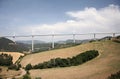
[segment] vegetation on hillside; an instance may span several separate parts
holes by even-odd
[[[13,64],[12,59],[14,58],[10,55],[6,54],[1,53],[3,54],[0,54],[0,66],[9,66]]]
[[[58,58],[52,59],[49,61],[42,63],[37,64],[39,65],[34,65],[33,68],[31,64],[26,65],[25,69],[27,70],[34,69],[44,69],[49,68],[62,67],[76,66],[86,62],[94,58],[99,55],[98,51],[94,50],[89,50],[91,51],[87,51],[77,55],[78,56],[74,56],[71,58],[65,58],[67,59],[62,58]]]
[[[32,79],[30,75],[28,74],[24,74],[26,75],[23,75],[22,79]],[[35,77],[35,79],[43,79],[40,77]]]
[[[24,44],[20,43],[16,43],[9,39],[2,37],[0,37],[0,51],[4,51],[8,52],[6,51],[11,52],[19,52],[28,51],[28,49]]]
[[[34,45],[35,49],[33,53],[37,53],[50,50],[58,49],[71,47],[74,46],[80,45],[80,43],[69,43],[63,44],[55,43],[54,45],[54,49],[51,47],[51,43],[43,43],[41,44],[36,44]],[[31,47],[31,45],[28,46]],[[38,49],[37,50],[37,48],[38,48]]]
[[[120,79],[120,71],[119,71],[115,73],[110,75],[108,78],[109,79]]]
[[[20,56],[16,62],[8,67],[8,69],[17,70],[19,70],[21,67],[20,60],[21,62],[21,59],[25,56]]]
[[[22,79],[31,79],[30,75],[26,74],[25,74]]]
[[[9,69],[19,70],[21,66],[20,64],[13,64],[13,60],[12,62],[13,58],[11,55],[5,54],[1,53],[3,54],[0,54],[0,66],[8,66],[8,70]]]

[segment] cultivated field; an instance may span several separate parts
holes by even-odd
[[[96,42],[84,44],[78,46],[62,49],[54,50],[40,53],[36,54],[29,55],[23,58],[23,59],[21,63],[23,67],[29,63],[31,63],[33,65],[38,63],[50,60],[51,58],[55,58],[59,57],[63,58],[70,57],[74,56],[84,51],[91,50],[93,50],[94,49],[99,51],[100,55],[96,58],[88,62],[78,66],[74,66],[70,67],[60,68],[44,69],[30,70],[30,75],[31,73],[32,78],[39,77],[41,77],[43,79],[105,79],[112,73],[116,72],[120,70],[120,43],[118,43],[110,41],[102,41],[100,42]]]

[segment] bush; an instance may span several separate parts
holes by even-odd
[[[43,79],[41,77],[37,77],[34,79]]]
[[[30,75],[28,74],[30,74],[29,70],[26,70],[26,74]]]
[[[16,65],[18,64],[13,64],[9,66],[8,69],[17,70],[19,70],[21,66],[21,64]]]
[[[18,70],[17,66],[14,64],[11,65],[7,68],[9,69],[13,69]]]
[[[116,72],[118,73],[112,74],[107,78],[110,79],[120,79],[120,71]]]
[[[87,51],[83,53],[79,54],[78,55],[71,58],[63,59],[65,58],[60,58],[52,59],[49,61],[43,63],[39,63],[38,65],[33,66],[33,69],[42,69],[49,68],[62,67],[66,67],[79,65],[92,59],[99,55],[98,51],[94,50],[89,50],[91,51]],[[32,68],[31,64],[28,64],[25,69],[29,70],[32,69]]]
[[[31,77],[27,74],[23,76],[23,79],[31,79]]]
[[[31,64],[27,64],[29,65],[26,65],[25,70],[29,70],[32,69],[32,65]]]
[[[9,66],[13,64],[12,59],[13,61],[13,57],[11,55],[5,54],[1,53],[3,54],[0,54],[0,66]]]

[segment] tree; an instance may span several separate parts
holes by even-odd
[[[13,64],[12,59],[14,58],[10,55],[6,54],[1,53],[3,54],[0,54],[0,65],[3,66],[9,66]]]
[[[29,70],[32,69],[32,65],[31,64],[27,64],[29,65],[26,65],[25,70]]]

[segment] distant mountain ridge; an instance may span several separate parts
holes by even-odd
[[[69,40],[59,41],[54,42],[56,43],[62,44],[69,43],[73,43],[73,39],[67,39]],[[30,44],[32,44],[32,40],[19,40],[15,42],[19,43]],[[39,40],[34,40],[34,44],[41,44],[45,43],[49,43],[51,42],[47,42]],[[75,40],[76,43],[83,43],[91,41],[89,40],[91,39],[86,39],[84,40]]]
[[[15,42],[19,43],[30,44],[32,43],[32,40],[19,40]],[[45,43],[45,41],[38,40],[34,40],[34,44]]]
[[[69,43],[73,43],[74,40],[72,39],[67,39],[69,40],[61,41],[57,41],[57,43],[64,44]],[[92,39],[87,39],[83,40],[75,40],[75,43],[85,43],[90,41]]]

